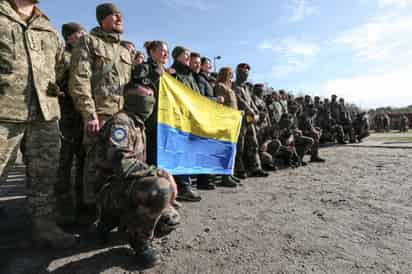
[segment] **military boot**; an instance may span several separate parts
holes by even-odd
[[[159,252],[152,246],[151,242],[147,241],[139,243],[131,243],[132,248],[134,249],[137,260],[137,263],[141,266],[145,268],[149,268],[153,267],[159,263],[161,261]]]
[[[201,199],[201,197],[199,193],[193,190],[191,186],[189,185],[185,186],[185,187],[178,191],[178,195],[176,199],[179,201],[196,202],[200,201]]]
[[[33,219],[32,226],[32,239],[35,244],[42,246],[61,249],[73,247],[77,243],[78,235],[69,234],[60,229],[57,225],[52,219],[44,217],[37,217]]]
[[[232,177],[233,176],[223,176],[223,177],[222,181],[220,185],[226,187],[237,187],[238,184],[239,183],[235,181]]]

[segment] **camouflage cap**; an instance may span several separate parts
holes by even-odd
[[[61,30],[63,38],[66,40],[73,34],[77,32],[84,31],[86,30],[79,24],[74,22],[70,22],[62,25],[62,30]]]
[[[121,12],[114,4],[110,3],[103,3],[105,4],[101,4],[96,7],[96,17],[99,24],[100,24],[102,20],[103,20],[108,16],[117,13],[121,13]]]

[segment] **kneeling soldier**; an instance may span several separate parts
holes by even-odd
[[[119,231],[126,232],[129,238],[129,243],[136,253],[139,263],[147,267],[151,267],[160,261],[159,253],[152,247],[151,241],[154,235],[162,236],[174,230],[179,223],[179,215],[171,205],[175,200],[177,189],[173,177],[165,171],[146,164],[146,142],[144,122],[152,113],[155,102],[152,90],[130,82],[125,89],[125,104],[124,109],[113,116],[99,132],[99,137],[92,150],[94,154],[95,180],[95,188],[98,194],[97,199],[98,216],[97,227],[104,240],[107,240],[108,234],[113,228],[118,227]]]

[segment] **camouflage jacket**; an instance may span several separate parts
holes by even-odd
[[[121,111],[108,120],[100,131],[98,139],[94,149],[97,172],[102,179],[107,178],[113,175],[121,179],[149,176],[154,174],[155,168],[146,164],[146,139],[144,123],[138,117],[129,115],[125,112]]]
[[[60,110],[57,95],[56,80],[60,78],[62,74],[63,45],[56,31],[51,25],[47,17],[36,8],[34,16],[26,23],[6,0],[0,0],[0,120],[4,121],[23,122],[31,119],[30,114],[30,108],[34,103],[40,115],[41,112],[43,118],[48,121],[60,118]]]
[[[224,105],[235,109],[238,109],[238,105],[236,96],[234,92],[231,88],[226,85],[222,83],[217,83],[214,88],[214,93],[217,97],[222,96],[224,99]]]
[[[89,34],[80,38],[74,48],[71,63],[71,70],[69,84],[69,91],[79,112],[85,121],[98,118],[101,116],[112,116],[123,108],[123,92],[124,86],[131,80],[132,60],[130,52],[124,47],[120,45],[120,35],[106,32],[99,27],[95,27]],[[101,73],[113,64],[111,70],[106,73]],[[118,53],[116,58],[116,52]]]
[[[246,114],[251,115],[257,115],[258,113],[257,107],[255,105],[250,94],[249,89],[245,83],[241,84],[235,82],[232,84],[232,88],[235,92],[237,99],[238,105],[238,109],[244,111],[245,111]]]

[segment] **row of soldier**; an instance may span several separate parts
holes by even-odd
[[[193,187],[195,178],[198,189],[214,189],[216,179],[222,186],[237,187],[242,179],[249,177],[267,177],[269,172],[282,165],[294,167],[305,165],[304,156],[310,152],[311,162],[325,162],[319,155],[319,144],[322,140],[346,142],[345,137],[362,139],[367,133],[363,114],[351,121],[341,106],[337,107],[336,97],[322,103],[316,98],[312,104],[310,97],[296,98],[283,92],[265,95],[263,85],[252,85],[247,82],[251,67],[244,63],[238,65],[234,74],[230,67],[222,68],[214,79],[210,74],[211,60],[180,46],[172,50],[173,65],[165,70],[169,55],[167,43],[160,41],[145,42],[147,58],[136,52],[132,43],[120,40],[123,29],[123,14],[114,4],[106,3],[96,7],[97,26],[88,33],[77,23],[64,24],[61,31],[67,46],[63,46],[47,18],[36,6],[37,0],[0,0],[0,128],[0,168],[2,178],[7,177],[7,167],[18,147],[22,150],[27,168],[28,200],[32,218],[32,238],[37,243],[63,248],[75,245],[79,237],[65,232],[57,225],[76,222],[86,215],[97,216],[96,228],[103,240],[107,240],[110,231],[116,227],[126,234],[139,262],[150,267],[159,261],[159,254],[152,245],[153,236],[162,236],[174,230],[179,223],[178,209],[180,205],[177,201],[201,201],[200,195]],[[217,102],[241,111],[243,116],[236,157],[235,174],[231,176],[216,176],[212,174],[172,176],[165,171],[156,167],[156,130],[159,77],[166,71],[193,90]],[[71,183],[71,171],[74,164],[76,172],[74,198]]]

